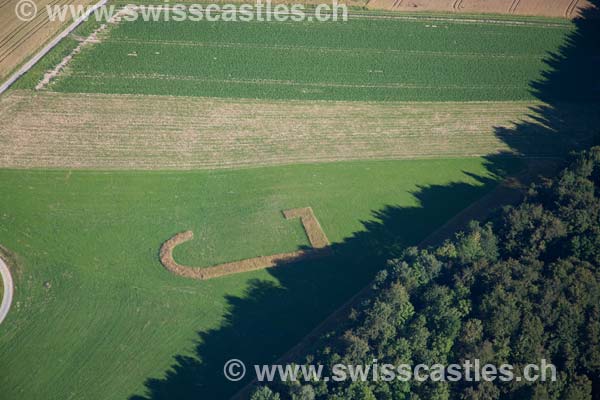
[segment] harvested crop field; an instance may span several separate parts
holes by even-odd
[[[87,5],[92,3],[92,1],[86,0],[40,0],[35,2],[38,11],[35,17],[31,21],[25,22],[16,17],[15,10],[18,0],[7,0],[0,2],[0,82],[7,77],[10,72],[22,63],[68,24],[68,22],[52,21],[48,18],[46,6],[55,6],[71,4],[76,5]]]
[[[343,160],[473,156],[509,150],[509,145],[524,150],[524,155],[551,155],[560,153],[562,140],[568,140],[556,131],[550,135],[542,125],[534,124],[537,109],[543,105],[520,102],[438,102],[394,103],[238,100],[155,96],[103,95],[44,93],[34,94],[24,91],[14,91],[0,100],[0,117],[5,122],[0,128],[0,166],[6,168],[201,169]],[[594,106],[565,106],[557,118],[569,125],[569,140],[587,138],[592,132],[592,121],[600,119],[594,112]],[[516,122],[532,121],[530,130],[502,137],[503,128],[510,129]]]
[[[486,13],[520,15],[539,16],[563,18],[575,18],[581,15],[581,11],[592,6],[592,2],[584,0],[471,0],[372,0],[368,2],[369,9],[378,9],[415,12],[416,11],[434,11],[464,13]]]

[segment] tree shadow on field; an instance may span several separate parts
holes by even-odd
[[[437,228],[470,203],[497,184],[497,180],[474,175],[479,184],[454,183],[443,186],[426,186],[413,193],[420,207],[400,207],[389,205],[372,213],[375,220],[362,222],[365,229],[333,246],[334,254],[325,259],[297,262],[268,270],[279,283],[254,279],[250,281],[243,297],[228,296],[229,310],[220,328],[199,333],[194,355],[175,355],[173,365],[162,378],[153,378],[146,380],[146,394],[132,396],[129,400],[188,399],[226,399],[249,382],[251,373],[241,382],[228,382],[223,375],[223,364],[231,358],[242,359],[247,365],[271,363],[279,358],[337,308],[368,284],[378,270],[382,269],[386,260],[395,256],[405,247],[418,244]],[[599,127],[598,110],[592,103],[600,100],[600,87],[597,73],[600,69],[600,26],[595,9],[583,13],[585,18],[575,21],[576,27],[557,54],[550,54],[546,61],[548,68],[541,81],[531,83],[532,93],[545,104],[532,109],[526,121],[516,121],[513,129],[495,127],[497,137],[504,141],[515,154],[544,158],[564,155],[570,150],[590,145],[593,139],[590,131],[592,127]],[[491,176],[502,177],[516,158],[497,155],[487,157],[486,165]]]
[[[365,286],[388,258],[407,246],[416,244],[429,233],[497,183],[496,179],[477,177],[479,185],[457,183],[446,186],[430,186],[421,188],[415,195],[422,207],[405,207],[387,206],[373,213],[374,220],[363,222],[364,231],[355,233],[341,243],[332,245],[334,254],[324,259],[300,261],[268,270],[280,283],[255,279],[250,281],[243,297],[228,296],[229,311],[220,329],[200,333],[194,357],[181,355],[175,356],[175,363],[163,379],[152,379],[145,382],[150,392],[146,397],[136,396],[131,399],[223,399],[235,393],[241,385],[227,381],[223,375],[223,365],[228,359],[237,358],[249,365],[273,362],[350,297]]]

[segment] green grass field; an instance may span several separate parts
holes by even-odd
[[[203,282],[172,276],[158,263],[157,254],[161,242],[180,230],[193,229],[197,237],[174,254],[181,262],[202,265],[291,250],[308,244],[299,221],[286,221],[281,215],[281,209],[311,205],[329,238],[343,248],[352,235],[365,229],[361,221],[373,220],[373,211],[396,206],[398,228],[408,244],[417,242],[452,215],[492,187],[482,158],[420,161],[358,162],[207,172],[136,172],[0,171],[0,242],[16,254],[16,300],[0,334],[0,364],[5,372],[0,375],[3,399],[71,398],[112,399],[143,393],[146,378],[161,378],[177,354],[192,354],[199,332],[217,331],[205,340],[219,342],[219,332],[227,322],[227,315],[243,304],[246,316],[272,325],[241,326],[237,339],[222,344],[217,357],[202,353],[197,356],[216,362],[214,357],[227,359],[235,355],[264,360],[283,353],[337,306],[369,280],[377,265],[345,262],[335,266],[324,261],[237,275]],[[204,398],[219,398],[237,388],[220,377],[222,365],[196,378],[205,385]],[[257,279],[273,291],[257,297],[248,293],[249,287],[257,285]],[[455,182],[454,191],[441,188]],[[481,176],[480,182],[467,174]]]
[[[354,18],[346,22],[317,23],[249,22],[124,22],[111,28],[102,42],[86,48],[73,60],[68,72],[51,89],[59,91],[80,92],[162,94],[192,96],[242,97],[246,98],[439,101],[482,100],[532,100],[527,83],[540,78],[548,51],[555,51],[574,26],[568,22],[547,24],[540,21],[522,25],[509,22],[466,22],[460,19],[422,16],[415,19],[373,19],[378,16],[366,13],[366,17]]]

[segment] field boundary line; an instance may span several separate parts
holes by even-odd
[[[552,28],[566,28],[568,25],[559,22],[529,21],[505,19],[495,19],[491,16],[490,18],[480,17],[472,17],[465,13],[458,11],[452,13],[459,15],[467,15],[462,18],[452,17],[452,15],[444,16],[422,15],[424,16],[406,15],[373,15],[357,13],[348,13],[348,20],[355,18],[376,19],[393,19],[417,21],[421,20],[441,22],[481,24],[486,24],[512,26],[534,26]],[[505,14],[504,16],[510,17],[510,14]]]
[[[354,18],[371,19],[392,19],[416,21],[431,21],[457,23],[491,24],[513,26],[564,27],[568,26],[567,24],[551,20],[559,20],[555,17],[545,17],[550,21],[529,20],[517,19],[514,15],[506,14],[497,17],[478,14],[464,13],[458,10],[456,11],[451,10],[446,13],[436,13],[417,15],[402,15],[402,11],[398,12],[393,10],[385,14],[377,13],[377,9],[366,11],[359,11],[349,10],[348,15],[348,21]],[[293,15],[292,13],[268,11],[264,11],[262,15]],[[174,11],[178,9],[173,6],[163,5],[161,11]],[[275,21],[249,21],[245,23],[275,23]],[[456,0],[458,8],[462,4],[463,0]],[[305,15],[315,15],[309,12]],[[523,16],[526,18],[533,16]]]
[[[94,11],[103,6],[109,1],[107,0],[101,0],[93,6],[87,9],[85,13],[70,25],[46,45],[36,54],[7,79],[0,87],[0,96],[22,76],[26,73],[65,38],[91,15]]]
[[[194,76],[186,75],[172,76],[167,74],[145,73],[128,74],[124,73],[104,73],[92,74],[88,72],[77,73],[73,71],[72,76],[80,78],[126,79],[133,80],[150,80],[202,82],[234,84],[263,85],[275,85],[298,86],[343,88],[398,89],[462,89],[481,90],[498,88],[493,84],[466,85],[462,84],[440,85],[427,85],[408,83],[394,83],[372,84],[368,83],[358,84],[348,84],[340,82],[305,82],[293,80],[267,79],[241,79],[205,78],[201,76]],[[516,85],[503,85],[502,88],[516,89],[522,86]],[[193,97],[191,96],[182,96],[185,97]]]
[[[4,259],[0,255],[0,274],[2,277],[3,286],[4,288],[2,301],[0,305],[0,325],[6,317],[10,309],[12,302],[13,297],[14,285],[11,273]]]
[[[45,96],[68,97],[74,95],[91,98],[106,98],[115,97],[135,99],[151,98],[182,99],[194,101],[198,99],[220,103],[228,103],[234,100],[240,103],[278,103],[282,104],[297,103],[349,104],[356,104],[360,103],[368,105],[413,105],[462,104],[524,104],[534,106],[540,106],[549,105],[546,102],[534,99],[532,100],[469,100],[461,101],[451,100],[429,101],[409,101],[397,100],[381,102],[372,100],[356,101],[351,100],[299,99],[279,99],[275,98],[267,99],[243,98],[228,98],[222,97],[200,96],[167,95],[163,94],[117,93],[85,92],[49,92],[42,94]],[[32,91],[25,89],[15,89],[11,94],[20,98],[28,98],[33,97]],[[600,102],[593,103],[600,106]],[[569,104],[568,102],[557,104]]]

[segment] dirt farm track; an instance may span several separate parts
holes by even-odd
[[[405,11],[409,12],[420,11],[434,11],[464,13],[485,13],[538,16],[566,18],[570,19],[579,16],[581,11],[586,8],[593,7],[592,3],[586,0],[466,0],[370,0],[367,5],[370,9],[380,9],[396,11]]]

